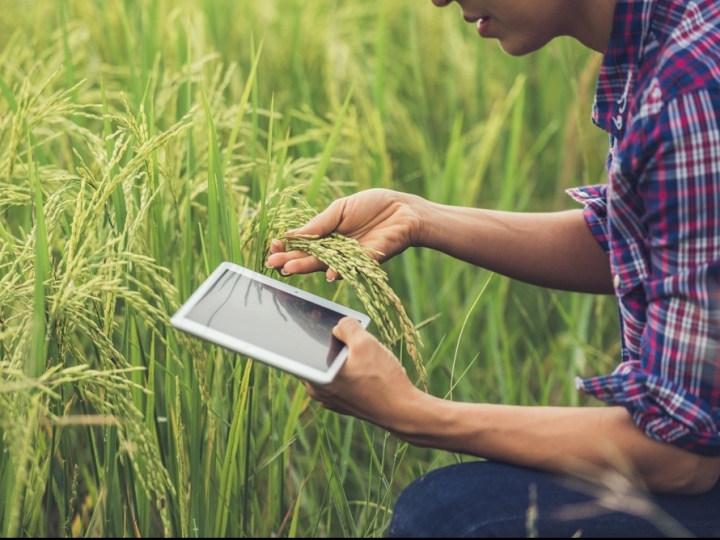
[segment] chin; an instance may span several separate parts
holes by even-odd
[[[512,56],[519,57],[527,55],[537,51],[546,45],[548,41],[533,42],[525,41],[513,41],[509,40],[507,41],[500,41],[500,46],[503,51]]]

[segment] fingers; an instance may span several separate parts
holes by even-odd
[[[266,263],[268,267],[278,269],[283,275],[304,274],[326,270],[326,277],[329,282],[340,278],[339,274],[317,259],[305,252],[299,250],[286,252],[284,243],[276,239],[270,243],[269,256]],[[313,218],[304,227],[286,232],[286,237],[291,237],[297,235],[307,235],[323,237],[336,230],[341,220],[345,204],[344,198],[335,201],[324,211]]]
[[[284,243],[279,240],[275,239],[273,239],[270,245],[269,252],[272,256],[272,254],[281,253],[285,252],[285,248]]]
[[[319,395],[316,391],[314,386],[307,381],[305,380],[300,381],[303,383],[306,389],[307,393],[312,399],[317,401],[319,399]]]
[[[362,326],[359,321],[351,317],[343,317],[338,323],[333,330],[333,335],[341,341],[345,343],[350,349],[357,345],[369,335],[367,331]]]
[[[336,280],[342,279],[342,277],[339,273],[334,270],[330,268],[328,268],[326,272],[326,278],[328,282],[332,282]]]
[[[280,252],[272,254],[268,257],[266,264],[268,267],[276,269],[286,276],[293,274],[305,274],[328,269],[327,265],[321,262],[316,258],[303,251],[297,250],[287,252]]]
[[[265,264],[269,267],[279,270],[281,274],[287,276],[293,274],[304,274],[327,269],[328,267],[322,263],[316,258],[301,250],[286,251],[284,243],[279,240],[275,239],[270,243],[269,255]]]
[[[333,202],[322,212],[310,220],[307,224],[300,228],[287,232],[285,235],[289,237],[297,235],[316,235],[320,237],[326,236],[336,230],[342,219],[343,212],[345,207],[345,199],[338,199]]]
[[[332,395],[325,395],[326,390],[317,387],[306,381],[302,381],[306,388],[308,395],[324,409],[330,410],[343,415],[352,415],[351,411],[338,402]]]
[[[269,255],[266,261],[266,265],[270,268],[277,269],[282,275],[287,276],[294,274],[305,274],[325,270],[328,283],[342,278],[339,273],[306,252],[299,250],[295,250],[287,252],[284,243],[279,240],[275,239],[270,242]]]

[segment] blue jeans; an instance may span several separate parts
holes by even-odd
[[[413,482],[401,495],[395,507],[388,533],[390,537],[526,537],[535,533],[541,537],[571,537],[578,534],[582,537],[654,537],[679,534],[683,529],[668,529],[668,523],[619,512],[604,512],[599,515],[584,517],[560,518],[557,511],[566,505],[585,503],[584,509],[597,509],[596,505],[588,505],[594,498],[569,488],[559,482],[556,476],[535,470],[494,462],[477,461],[450,466],[430,472]],[[709,493],[694,496],[652,495],[651,500],[668,515],[693,535],[701,537],[720,537],[720,481]],[[536,491],[537,517],[527,522],[531,485]]]

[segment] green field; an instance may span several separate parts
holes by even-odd
[[[576,208],[563,191],[570,186],[603,182],[607,139],[589,120],[599,58],[569,40],[558,40],[540,53],[520,59],[507,56],[494,43],[482,42],[455,6],[441,10],[417,0],[123,0],[1,0],[0,5],[0,373],[0,526],[3,536],[383,536],[401,488],[425,471],[472,457],[410,447],[372,425],[323,410],[307,397],[304,386],[292,377],[172,331],[168,318],[222,259],[261,270],[274,229],[270,215],[289,199],[273,195],[292,188],[318,212],[338,196],[377,186],[411,192],[442,203],[522,211]],[[615,299],[538,290],[426,250],[410,250],[382,266],[425,345],[420,350],[428,378],[423,382],[400,342],[393,345],[412,377],[434,394],[461,401],[524,404],[584,405],[572,382],[576,376],[608,372],[618,360],[620,346]],[[351,287],[316,276],[292,277],[290,282],[361,310],[363,306]]]

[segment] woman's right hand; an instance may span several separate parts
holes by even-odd
[[[410,246],[416,245],[423,225],[418,211],[424,200],[416,196],[384,189],[370,189],[335,201],[326,209],[301,228],[286,233],[286,238],[290,238],[294,235],[316,235],[323,237],[335,232],[356,240],[364,247],[372,249],[379,253],[369,252],[371,256],[381,263],[400,253]],[[275,239],[271,243],[267,266],[279,270],[283,275],[302,274],[325,270],[327,279],[332,281],[341,276],[316,258],[303,251],[286,251],[282,240]]]

